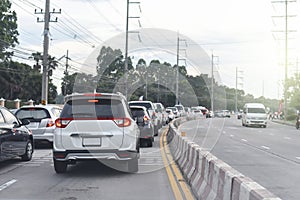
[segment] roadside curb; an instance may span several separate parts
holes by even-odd
[[[197,199],[206,200],[278,200],[282,200],[251,179],[245,176],[230,166],[207,151],[202,150],[200,146],[191,141],[186,138],[181,136],[176,127],[189,119],[183,118],[179,118],[169,125],[169,130],[167,134],[167,140],[172,154],[175,161],[181,170],[186,180],[190,185],[194,194]]]
[[[290,122],[287,122],[279,120],[271,120],[272,122],[285,125],[290,126],[294,126],[296,125]]]

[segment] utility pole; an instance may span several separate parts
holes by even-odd
[[[284,0],[282,1],[272,1],[272,3],[284,3],[285,5],[285,15],[283,16],[272,16],[275,17],[280,17],[285,19],[285,31],[284,29],[285,37],[285,65],[284,82],[284,119],[286,122],[287,110],[287,92],[288,88],[287,88],[288,70],[288,33],[291,32],[296,32],[296,31],[288,29],[288,18],[291,17],[295,17],[295,15],[288,15],[288,4],[290,3],[297,2],[294,0]]]
[[[129,19],[131,18],[135,18],[139,19],[141,17],[133,17],[129,16],[129,10],[130,4],[138,4],[141,12],[140,2],[130,2],[130,0],[127,0],[127,5],[126,20],[126,24],[125,47],[125,65],[124,69],[125,81],[125,96],[127,101],[128,99],[128,34],[131,33],[138,33],[140,32],[135,32],[133,31],[129,32]],[[141,42],[140,36],[139,39]],[[140,22],[139,23],[140,25]]]
[[[238,95],[238,92],[237,94],[239,82],[238,80],[241,78],[244,78],[238,74],[243,72],[244,71],[239,71],[237,66],[236,68],[236,81],[235,96],[235,111],[237,114],[238,110],[237,106],[238,102],[238,97],[237,99]]]
[[[68,66],[69,68],[68,60],[70,60],[69,55],[68,57],[69,53],[69,50],[67,50],[66,57],[65,56],[66,60],[65,68],[66,66],[65,71],[64,73],[66,74],[64,75],[68,75]]]
[[[53,21],[51,21],[50,16],[50,14],[54,14],[55,13],[60,14],[61,12],[61,8],[57,13],[54,8],[52,12],[50,12],[50,0],[46,0],[45,7],[45,11],[44,13],[42,9],[39,13],[35,9],[35,14],[44,14],[44,20],[39,20],[41,19],[37,18],[37,22],[44,22],[44,29],[43,33],[44,37],[43,46],[43,65],[42,84],[42,92],[41,103],[44,105],[46,105],[48,101],[48,60],[49,40],[49,23],[52,22],[57,22],[57,18]]]
[[[214,63],[215,65],[214,61],[214,58],[218,58],[218,56],[214,56],[212,52],[211,59],[211,111],[214,111]]]
[[[176,61],[177,59],[176,66],[176,100],[175,104],[179,104],[179,61],[182,60],[186,61],[186,59],[180,59],[180,50],[186,50],[184,49],[180,49],[180,42],[183,41],[185,42],[186,46],[187,46],[186,40],[185,39],[181,39],[180,40],[179,35],[178,33],[177,40],[177,57]]]

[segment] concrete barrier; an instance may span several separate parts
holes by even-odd
[[[181,124],[179,123],[186,121],[186,119],[180,118],[174,121],[174,124],[169,124],[169,131],[167,135],[167,139],[172,155],[182,172],[186,180],[189,184],[196,198],[202,200],[280,200],[280,199],[260,185],[231,167],[230,166],[207,151],[202,150],[199,145],[184,138],[182,138],[176,128]],[[176,124],[176,127],[173,125]]]

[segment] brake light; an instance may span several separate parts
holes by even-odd
[[[143,121],[147,121],[150,120],[148,116],[145,115],[143,119],[145,120]]]
[[[98,103],[100,101],[96,99],[92,99],[87,101],[90,103]]]
[[[127,127],[131,125],[131,120],[128,118],[114,118],[113,120],[116,124],[117,126],[122,127]]]
[[[55,124],[52,119],[49,119],[47,124],[46,127],[51,127],[55,125]]]
[[[97,93],[88,93],[84,94],[84,96],[101,96],[103,94]]]
[[[55,122],[55,126],[58,128],[65,128],[70,122],[71,121],[74,119],[64,119],[58,118],[60,119],[56,119]]]
[[[110,120],[114,121],[115,124],[120,127],[127,127],[131,125],[131,120],[128,118],[76,118],[76,120]],[[56,120],[55,121],[55,126],[58,128],[63,128],[67,127],[69,123],[73,120],[75,119],[73,118],[60,118]]]

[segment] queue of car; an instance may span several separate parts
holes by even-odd
[[[35,143],[45,142],[53,144],[53,158],[54,168],[57,173],[65,173],[69,165],[82,161],[92,159],[97,159],[110,167],[123,171],[130,172],[134,172],[138,171],[138,162],[140,151],[140,146],[152,147],[156,135],[157,137],[160,128],[176,118],[189,115],[198,110],[203,114],[200,108],[195,109],[177,105],[165,108],[160,102],[154,103],[150,101],[131,101],[127,102],[125,97],[121,94],[101,93],[94,93],[80,94],[76,93],[65,97],[65,103],[63,108],[53,105],[42,105],[24,106],[14,111],[15,115],[5,108],[1,106],[0,115],[0,125],[1,132],[0,147],[0,160],[20,156],[22,160],[27,161],[32,158]]]

